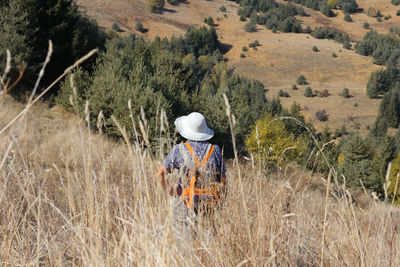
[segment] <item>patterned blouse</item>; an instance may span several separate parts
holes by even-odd
[[[184,163],[183,153],[189,153],[187,147],[180,144],[176,144],[170,152],[165,159],[164,163],[164,167],[170,171],[174,169],[180,170]],[[208,169],[214,170],[217,176],[225,175],[226,170],[222,155],[221,150],[218,145],[214,145],[214,149],[211,156],[208,161],[206,165]],[[203,141],[194,141],[188,140],[187,142],[192,148],[198,159],[202,159],[204,158],[210,143]],[[186,151],[181,153],[182,146]]]

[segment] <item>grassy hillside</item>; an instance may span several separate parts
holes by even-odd
[[[154,14],[149,11],[145,0],[134,1],[120,0],[111,2],[99,0],[93,1],[81,0],[77,2],[86,13],[97,20],[101,26],[111,30],[112,23],[117,23],[123,31],[119,34],[124,35],[133,32],[151,40],[157,36],[164,37],[176,36],[184,33],[189,26],[198,26],[203,25],[204,18],[213,17],[220,40],[230,48],[225,57],[229,60],[229,64],[235,67],[238,73],[259,80],[269,89],[267,97],[271,98],[277,96],[280,90],[286,91],[291,97],[281,99],[284,106],[289,108],[294,101],[300,104],[307,119],[313,123],[319,131],[327,125],[333,130],[344,126],[349,130],[358,130],[365,136],[367,132],[367,127],[371,126],[378,112],[379,100],[369,100],[365,94],[366,85],[371,72],[380,67],[373,64],[370,58],[361,56],[345,49],[340,44],[327,40],[317,40],[307,34],[275,33],[258,24],[256,33],[248,33],[243,29],[246,22],[241,22],[237,13],[239,6],[235,2],[222,0],[206,1],[188,1],[175,6],[166,3],[165,10],[162,14]],[[348,34],[354,41],[360,41],[368,30],[363,28],[364,22],[368,22],[372,28],[384,33],[398,24],[400,17],[396,16],[396,8],[388,2],[380,1],[358,1],[360,12],[351,14],[354,22],[346,22],[342,11],[334,9],[335,17],[326,17],[321,13],[305,7],[306,17],[296,16],[304,27],[309,26],[313,29],[319,26],[337,29]],[[328,90],[330,96],[326,98],[310,98],[304,97],[305,86],[296,91],[290,90],[299,74],[305,75],[308,79],[313,90]],[[384,16],[391,15],[391,19],[377,22],[375,18],[367,16],[367,11],[370,6],[380,10]],[[328,122],[321,122],[316,117],[316,112],[324,108],[329,116]],[[259,40],[261,46],[254,50],[250,48],[249,52],[242,51],[243,46],[247,46],[255,40]],[[349,88],[352,98],[344,99],[339,95],[345,87]],[[146,31],[142,33],[135,31],[134,27],[137,21],[142,22]],[[228,11],[222,13],[219,9],[223,4]],[[314,45],[318,48],[319,52],[312,52]],[[242,53],[247,57],[239,58]],[[338,57],[331,57],[334,52]],[[340,111],[337,110],[337,105],[341,107]]]
[[[214,221],[200,218],[196,221],[186,221],[186,228],[176,221],[176,200],[162,191],[153,174],[162,159],[157,156],[152,156],[135,143],[129,150],[125,144],[109,140],[104,136],[92,133],[80,119],[57,108],[49,109],[42,103],[28,112],[26,119],[19,121],[10,129],[0,136],[0,262],[1,266],[34,265],[63,266],[67,265],[146,266],[191,266],[195,265],[218,266],[320,265],[333,266],[387,266],[400,264],[400,239],[397,231],[400,226],[400,213],[398,209],[382,203],[372,201],[369,196],[360,193],[357,198],[351,199],[346,189],[294,166],[280,166],[279,171],[268,170],[259,165],[241,164],[235,167],[228,162],[228,193],[225,201]],[[22,109],[22,105],[7,97],[0,105],[0,129]]]

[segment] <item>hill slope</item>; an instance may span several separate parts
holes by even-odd
[[[340,128],[343,124],[348,130],[359,129],[363,135],[367,133],[367,126],[371,125],[377,114],[379,100],[368,99],[365,94],[365,89],[370,73],[380,67],[372,64],[371,59],[356,54],[352,51],[344,50],[340,44],[327,40],[317,40],[306,34],[281,33],[275,34],[258,24],[256,33],[248,33],[243,30],[245,22],[240,22],[237,13],[239,7],[235,2],[221,0],[211,1],[188,1],[175,6],[167,4],[163,14],[153,14],[148,11],[145,0],[132,1],[124,0],[118,0],[111,2],[103,0],[90,1],[86,0],[79,0],[81,9],[86,10],[89,16],[96,18],[101,26],[110,29],[113,23],[118,23],[123,30],[122,34],[133,32],[140,34],[134,30],[135,23],[140,21],[148,31],[141,35],[151,40],[157,36],[166,37],[183,34],[189,26],[202,26],[204,18],[211,16],[217,25],[216,29],[221,41],[232,47],[225,56],[236,69],[238,73],[261,81],[269,90],[267,97],[275,97],[280,90],[288,91],[290,98],[280,98],[285,107],[289,107],[295,101],[300,104],[307,119],[313,122],[319,131],[327,125],[333,129]],[[333,27],[347,33],[355,40],[360,40],[368,30],[362,28],[363,21],[369,21],[372,27],[378,27],[379,31],[386,32],[400,17],[395,17],[395,11],[392,7],[384,8],[381,2],[377,2],[376,7],[381,9],[384,15],[391,14],[393,19],[379,23],[373,18],[366,16],[365,11],[353,15],[354,23],[348,23],[343,20],[341,11],[335,11],[338,15],[332,18],[325,17],[321,13],[305,8],[309,17],[298,17],[304,25]],[[329,90],[330,97],[325,98],[304,98],[304,86],[295,92],[291,90],[292,85],[300,74],[305,75],[310,83],[310,87],[314,90]],[[246,53],[246,58],[239,58],[242,47],[255,40],[259,40],[261,46],[256,51],[251,49]],[[315,112],[324,109],[328,112],[329,118],[328,122],[321,122],[316,119]],[[351,99],[345,99],[339,96],[344,87],[350,88]],[[228,8],[226,14],[218,10],[222,4]],[[367,5],[374,5],[364,1],[359,4],[365,10]],[[312,52],[312,46],[317,46],[320,52]],[[337,54],[337,58],[331,57],[332,53]]]

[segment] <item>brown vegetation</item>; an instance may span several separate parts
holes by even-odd
[[[257,169],[242,165],[238,170],[231,168],[228,173],[229,193],[226,202],[215,222],[215,229],[197,223],[188,228],[192,231],[186,235],[174,220],[174,200],[162,192],[153,177],[153,172],[160,159],[153,158],[138,146],[133,146],[132,151],[100,135],[90,133],[86,125],[73,115],[68,121],[57,109],[49,110],[41,106],[29,112],[26,120],[18,123],[1,139],[1,219],[0,228],[3,246],[0,252],[3,265],[41,264],[56,265],[72,264],[143,265],[192,265],[196,264],[215,265],[235,265],[242,262],[254,264],[317,263],[322,260],[328,264],[360,264],[361,260],[371,264],[387,263],[388,259],[396,259],[396,253],[390,257],[389,244],[397,252],[398,240],[390,233],[395,229],[383,227],[390,218],[388,209],[375,204],[363,212],[353,206],[346,198],[329,200],[326,205],[327,211],[325,221],[323,201],[324,182],[313,182],[307,173],[286,169],[285,173],[271,173],[266,177]],[[23,107],[7,98],[1,106],[1,125],[5,125]],[[372,249],[376,252],[372,258],[368,249]],[[323,221],[329,222],[323,232]],[[388,239],[379,237],[388,233]],[[239,169],[246,177],[240,177]],[[377,212],[380,220],[374,220]],[[371,226],[376,231],[369,231]],[[325,241],[321,247],[322,237]]]
[[[165,194],[152,176],[161,159],[148,153],[135,143],[129,150],[125,144],[119,144],[89,130],[86,124],[73,115],[64,113],[56,107],[50,110],[41,104],[28,112],[26,119],[17,123],[0,137],[0,259],[1,265],[38,265],[61,266],[67,265],[150,266],[191,266],[195,265],[216,266],[308,265],[349,266],[368,265],[377,266],[400,265],[400,239],[397,231],[400,226],[399,210],[373,201],[365,193],[358,197],[358,203],[354,203],[347,191],[296,167],[290,166],[275,172],[264,169],[261,165],[242,164],[235,167],[228,163],[228,192],[226,200],[213,221],[199,217],[196,221],[176,222],[177,200]],[[0,105],[0,129],[13,118],[23,106],[6,97]]]

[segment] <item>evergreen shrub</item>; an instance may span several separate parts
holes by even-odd
[[[232,153],[232,149],[229,126],[226,122],[226,109],[223,94],[227,95],[237,122],[234,129],[239,151],[244,150],[244,140],[250,128],[266,111],[268,105],[265,95],[265,87],[259,82],[236,75],[223,59],[219,47],[218,36],[213,28],[202,27],[198,29],[189,28],[185,36],[169,40],[157,38],[151,42],[134,35],[116,38],[107,41],[105,50],[100,52],[95,65],[93,71],[80,70],[75,72],[75,83],[77,90],[77,96],[73,92],[68,77],[62,84],[62,89],[57,98],[57,102],[72,111],[79,112],[85,102],[89,100],[90,120],[92,125],[97,125],[97,115],[102,111],[105,121],[103,128],[104,133],[119,137],[120,133],[110,118],[113,114],[126,130],[129,138],[136,138],[135,127],[140,139],[146,139],[139,129],[140,122],[146,131],[151,144],[156,144],[160,135],[172,139],[174,125],[166,122],[173,122],[178,116],[186,115],[195,110],[204,114],[210,127],[215,131],[214,141],[224,147],[227,154]],[[75,99],[78,107],[70,106],[70,98]],[[161,117],[165,124],[160,128]],[[127,102],[130,101],[130,110]]]
[[[137,22],[135,25],[135,30],[136,30],[143,33],[145,30],[142,23],[141,22]]]
[[[327,114],[325,109],[321,110],[320,110],[315,113],[316,116],[319,121],[323,121],[324,122],[328,120],[328,114]]]
[[[308,83],[306,77],[304,75],[300,75],[298,76],[296,81],[298,85],[307,85]]]
[[[313,97],[314,95],[312,90],[311,87],[307,87],[305,90],[304,96],[309,97]]]
[[[285,92],[287,91],[281,90],[280,90],[278,94],[279,97],[290,97],[289,93]]]

